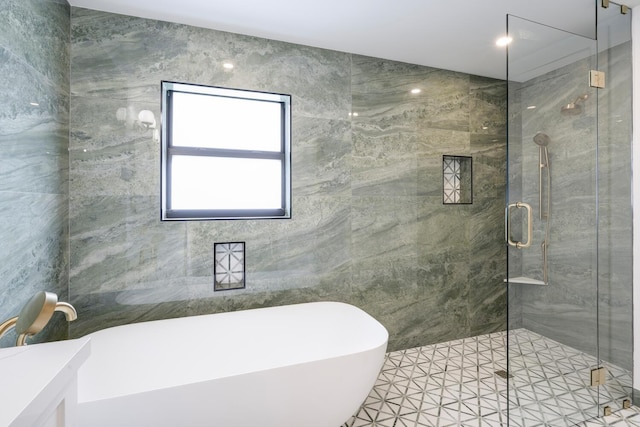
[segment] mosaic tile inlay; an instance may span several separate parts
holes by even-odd
[[[595,364],[596,358],[524,329],[509,332],[511,377],[507,380],[496,372],[507,370],[506,346],[507,332],[501,332],[388,353],[383,367],[374,388],[359,410],[343,427],[417,427],[490,426],[494,427],[567,426],[593,427],[612,426],[640,426],[640,407],[617,411],[615,404],[628,394],[623,385],[631,383],[631,373],[608,364],[607,385],[596,389],[589,386],[589,368]],[[595,418],[598,412],[597,393],[600,405],[609,404],[616,413],[603,418]],[[511,407],[507,408],[508,395],[511,400]]]

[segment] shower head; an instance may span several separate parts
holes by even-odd
[[[537,132],[533,138],[534,143],[542,147],[547,147],[550,142],[550,137],[546,134],[542,132]]]
[[[561,114],[570,116],[577,115],[581,114],[583,109],[580,103],[588,99],[589,95],[587,94],[583,94],[578,96],[574,101],[564,105],[561,108]]]
[[[582,111],[582,107],[574,102],[571,102],[561,107],[561,114],[568,116],[579,115]]]

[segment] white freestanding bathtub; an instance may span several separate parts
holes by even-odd
[[[364,311],[347,304],[331,302],[311,303],[138,323],[110,328],[90,334],[92,354],[78,372],[78,427],[338,427],[354,414],[373,386],[384,360],[388,336],[386,329]]]

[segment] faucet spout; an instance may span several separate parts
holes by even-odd
[[[65,302],[57,302],[56,306],[54,311],[63,312],[67,321],[73,321],[77,319],[77,312],[73,306],[69,303]]]

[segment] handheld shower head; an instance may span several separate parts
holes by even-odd
[[[539,132],[534,135],[533,140],[535,144],[539,146],[539,161],[540,167],[547,167],[549,164],[548,146],[551,140],[547,133]]]
[[[537,132],[533,138],[534,143],[541,147],[547,147],[550,142],[550,138],[547,134],[542,132]]]

